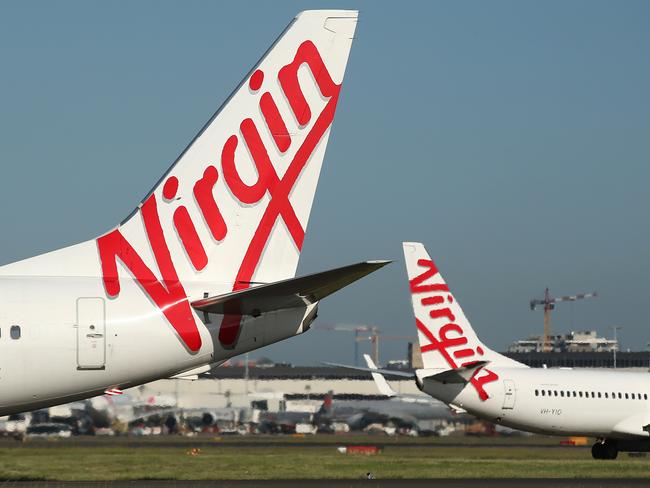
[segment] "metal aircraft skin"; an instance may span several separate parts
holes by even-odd
[[[319,300],[387,263],[367,262],[300,278],[294,277],[357,22],[357,11],[317,10],[300,12],[137,207],[120,225],[95,239],[0,267],[0,416],[70,402],[174,376],[196,375],[234,356],[305,332],[315,318]]]
[[[530,432],[552,435],[592,436],[598,439],[591,450],[595,459],[614,459],[619,451],[650,451],[650,378],[648,373],[623,372],[614,370],[541,369],[530,368],[494,351],[481,342],[438,269],[421,243],[405,242],[403,246],[410,290],[424,367],[415,372],[417,384],[423,391],[453,407],[499,425]]]

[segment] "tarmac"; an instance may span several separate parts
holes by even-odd
[[[236,440],[230,438],[215,442],[214,438],[206,437],[180,438],[171,436],[154,438],[122,438],[106,437],[82,439],[72,438],[65,440],[65,445],[72,447],[122,447],[137,448],[141,447],[152,448],[161,448],[214,447],[230,449],[295,447],[300,448],[316,448],[331,447],[340,445],[371,444],[383,448],[388,447],[392,449],[451,448],[489,448],[494,447],[548,449],[562,449],[558,443],[538,442],[519,442],[515,440],[507,443],[501,442],[483,442],[471,443],[466,440],[427,443],[411,442],[387,442],[381,437],[356,438],[352,439],[331,437],[324,441],[313,440],[309,441],[303,441],[296,439],[275,440],[268,438],[253,440]],[[37,439],[20,445],[27,448],[59,448],[63,443]],[[1,439],[0,447],[14,447],[17,443],[10,439]],[[591,449],[591,444],[583,446],[573,446],[572,449]]]

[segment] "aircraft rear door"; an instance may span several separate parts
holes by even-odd
[[[100,297],[87,297],[77,299],[77,369],[82,370],[96,370],[105,368],[106,345],[105,332],[105,306],[104,299]]]
[[[516,392],[515,385],[514,381],[505,379],[504,382],[504,398],[503,409],[513,409],[515,404],[516,396]]]

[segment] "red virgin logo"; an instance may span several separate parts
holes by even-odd
[[[293,61],[280,69],[278,75],[279,83],[299,126],[305,128],[314,118],[298,81],[298,68],[305,64],[310,70],[323,98],[327,99],[326,105],[316,118],[284,174],[279,176],[253,120],[246,117],[239,125],[243,141],[252,157],[258,176],[257,181],[252,186],[245,183],[238,172],[235,163],[235,151],[241,141],[235,133],[228,138],[221,149],[221,176],[232,194],[243,204],[256,204],[268,193],[270,200],[246,250],[233,284],[233,291],[249,288],[275,223],[281,218],[298,250],[302,248],[305,232],[288,198],[314,150],[333,120],[340,88],[332,79],[315,45],[310,41],[304,41],[296,51]],[[141,206],[140,210],[146,236],[151,248],[162,279],[158,279],[122,234],[119,228],[97,239],[104,286],[108,297],[117,297],[121,291],[117,267],[117,259],[133,274],[143,291],[163,313],[187,348],[194,353],[201,348],[201,339],[187,295],[176,271],[160,221],[156,196],[152,194]],[[227,238],[228,226],[214,198],[213,189],[220,176],[218,169],[212,165],[206,165],[202,178],[194,183],[193,192],[196,203],[205,220],[211,235],[217,242]],[[194,269],[200,272],[208,263],[208,256],[185,206],[179,205],[173,212],[173,223],[181,242]],[[279,152],[284,155],[293,142],[274,100],[268,90],[260,95],[259,107],[266,125]],[[238,310],[224,316],[219,332],[220,343],[227,348],[234,347],[240,332],[242,317]],[[179,186],[179,180],[173,176],[167,179],[163,187],[163,199],[171,205]],[[249,88],[256,96],[262,88],[265,74],[258,69],[249,79]]]
[[[419,331],[428,339],[429,343],[421,346],[421,352],[437,351],[446,362],[451,369],[470,365],[480,360],[484,353],[483,349],[479,346],[474,347],[469,342],[462,327],[456,323],[456,318],[448,304],[452,304],[454,299],[446,283],[432,284],[424,284],[424,282],[439,274],[438,270],[432,260],[419,259],[417,265],[426,268],[421,274],[410,280],[410,290],[412,295],[427,294],[420,299],[422,306],[429,307],[429,316],[433,323],[439,322],[444,324],[437,329],[438,337],[416,316],[416,324]],[[484,388],[485,384],[498,380],[498,375],[486,368],[482,368],[474,374],[470,381],[482,401],[487,400],[489,396]]]

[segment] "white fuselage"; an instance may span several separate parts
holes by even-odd
[[[109,388],[127,388],[210,364],[216,365],[229,358],[300,333],[309,327],[302,321],[313,307],[280,311],[245,320],[236,347],[224,350],[217,338],[222,316],[210,315],[208,324],[200,314],[192,313],[203,340],[201,348],[194,353],[187,350],[161,312],[152,306],[134,281],[122,279],[122,294],[119,300],[112,300],[105,297],[101,278],[43,277],[22,277],[0,276],[0,416],[35,409],[102,394]],[[201,290],[218,293],[228,291],[225,285],[201,283]],[[197,287],[190,284],[185,286],[191,296],[202,296]],[[20,327],[20,338],[12,338],[12,327]]]
[[[643,428],[650,423],[650,375],[646,373],[635,373],[604,370],[539,369],[490,367],[500,377],[488,387],[489,398],[482,401],[471,383],[463,384],[447,384],[425,379],[422,383],[422,390],[447,403],[457,406],[482,419],[517,429],[538,433],[556,435],[577,435],[614,438],[633,438],[650,436]]]
[[[265,296],[264,311],[257,307],[247,311],[241,294],[230,298],[222,308],[213,308],[216,301],[263,284],[271,285],[294,278],[357,23],[358,11],[312,10],[299,13],[128,217],[115,227],[95,239],[0,267],[0,416],[95,396],[109,389],[121,389],[180,374],[194,374],[237,355],[304,332],[315,317],[316,299],[293,300],[289,306],[275,295]],[[215,299],[207,305],[193,306],[202,299]],[[291,298],[306,298],[291,288]],[[119,176],[129,182],[129,171]],[[117,187],[112,199],[121,198]]]

